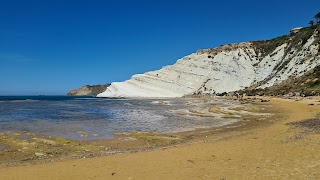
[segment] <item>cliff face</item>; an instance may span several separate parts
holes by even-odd
[[[134,75],[131,79],[124,82],[117,82],[113,83],[102,93],[98,94],[99,97],[181,97],[186,95],[203,94],[211,94],[241,90],[247,87],[264,88],[276,85],[291,77],[298,77],[320,65],[319,38],[320,25],[311,27],[304,28],[297,32],[290,35],[281,37],[266,41],[260,41],[231,44],[212,49],[200,50],[177,61],[175,65],[166,66],[159,70],[150,72],[143,74]]]
[[[103,85],[86,85],[78,89],[72,90],[70,90],[67,94],[67,96],[96,96],[100,93],[104,92],[107,88],[108,86],[109,88],[110,84],[107,84]]]
[[[290,96],[295,95],[300,95],[311,96],[318,95],[319,97],[320,91],[320,66],[318,66],[300,76],[289,77],[288,79],[284,81],[279,84],[263,89],[257,89],[253,86],[239,91],[240,94],[245,93],[248,95],[267,95],[271,96],[284,95]]]

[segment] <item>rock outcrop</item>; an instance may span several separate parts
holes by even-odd
[[[143,74],[134,75],[130,80],[112,83],[103,93],[98,94],[98,97],[180,97],[188,95],[207,94],[213,94],[240,90],[249,87],[264,88],[276,85],[292,77],[297,77],[320,65],[319,38],[320,25],[301,29],[299,32],[265,41],[256,41],[225,45],[217,48],[200,50],[177,61],[174,65],[166,66],[161,69]]]
[[[78,89],[72,90],[70,90],[67,94],[67,96],[96,96],[100,93],[104,92],[107,88],[108,86],[109,88],[110,84],[107,84],[103,85],[86,85]]]

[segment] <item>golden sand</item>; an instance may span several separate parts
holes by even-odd
[[[297,102],[292,100],[272,99],[267,103],[275,106],[282,112],[279,120],[265,126],[248,127],[246,130],[228,132],[229,136],[223,136],[228,138],[222,138],[217,134],[207,137],[209,140],[187,144],[183,144],[172,147],[143,152],[127,154],[121,154],[104,157],[99,157],[58,162],[36,165],[12,167],[0,167],[0,179],[28,179],[32,180],[43,179],[129,179],[211,179],[320,179],[320,134],[313,134],[298,136],[304,129],[298,129],[288,125],[288,123],[311,118],[317,115],[320,111],[319,100],[305,100]],[[307,105],[311,103],[315,105]]]

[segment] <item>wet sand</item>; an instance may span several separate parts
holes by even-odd
[[[305,129],[288,125],[289,123],[312,118],[316,116],[320,111],[319,100],[307,100],[299,101],[276,99],[272,99],[264,104],[272,105],[277,108],[278,114],[274,116],[272,122],[252,121],[248,125],[230,130],[216,131],[200,131],[193,134],[189,134],[191,140],[162,147],[152,148],[142,152],[132,153],[117,154],[110,156],[77,159],[75,160],[66,159],[59,162],[46,163],[42,164],[25,166],[7,167],[3,165],[0,168],[0,179],[318,179],[320,176],[320,134],[314,133],[306,133]]]

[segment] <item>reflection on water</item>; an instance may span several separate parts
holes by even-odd
[[[64,99],[60,97],[56,100],[48,99],[32,99],[32,97],[26,100],[20,99],[0,100],[0,132],[14,131],[33,132],[51,136],[56,136],[79,140],[83,140],[79,132],[88,132],[87,140],[109,137],[115,133],[135,131],[154,131],[164,133],[183,131],[205,127],[220,126],[234,122],[235,120],[208,117],[186,116],[180,116],[175,113],[184,109],[191,110],[195,108],[200,108],[205,109],[213,105],[228,106],[233,105],[231,101],[215,99],[210,100],[181,98],[160,100],[156,99],[108,99],[86,98],[71,98],[69,97]],[[99,136],[94,136],[94,134],[99,134]]]

